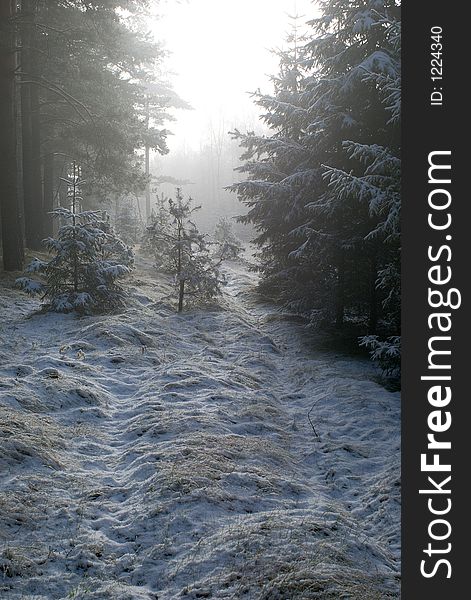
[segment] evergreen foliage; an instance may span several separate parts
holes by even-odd
[[[280,72],[273,80],[273,95],[255,93],[255,102],[263,109],[262,118],[269,129],[268,135],[232,132],[244,150],[242,172],[246,178],[230,187],[250,209],[242,220],[253,224],[256,229],[261,286],[291,309],[308,315],[311,320],[343,328],[354,323],[358,332],[378,336],[379,343],[388,345],[387,337],[395,348],[399,332],[400,254],[400,3],[394,0],[324,0],[319,3],[322,15],[309,23],[310,30],[300,37],[296,21],[286,50],[279,51]],[[362,342],[378,355],[369,337]],[[397,354],[391,346],[391,357]]]
[[[141,250],[145,253],[153,256],[155,261],[155,266],[159,269],[165,271],[171,271],[171,267],[168,263],[168,258],[171,248],[170,243],[166,235],[170,227],[169,199],[163,194],[157,195],[155,204],[151,214],[150,221],[144,232],[141,243]]]
[[[143,168],[143,155],[153,150],[162,154],[168,152],[166,121],[172,120],[168,108],[187,106],[172,90],[163,71],[164,51],[149,32],[146,18],[153,4],[146,0],[39,2],[32,0],[23,0],[19,3],[7,3],[0,16],[0,27],[8,42],[0,45],[3,69],[0,75],[9,94],[0,111],[8,152],[11,161],[1,178],[1,185],[12,172],[8,186],[1,198],[4,262],[8,269],[22,265],[23,245],[39,251],[42,238],[53,236],[53,210],[62,203],[63,189],[59,184],[60,175],[66,173],[75,160],[86,176],[87,186],[83,191],[82,207],[91,210],[118,197],[140,195],[150,180]]]
[[[43,136],[49,138],[49,145],[58,156],[71,156],[82,166],[88,181],[87,197],[106,198],[119,194],[136,193],[144,189],[145,181],[141,161],[135,150],[147,146],[165,154],[168,150],[166,144],[167,131],[163,125],[167,108],[179,100],[162,78],[157,79],[165,52],[147,36],[144,20],[140,16],[147,3],[134,1],[120,2],[101,1],[90,4],[80,2],[38,3],[33,13],[35,34],[32,40],[33,50],[37,57],[31,82],[39,88],[41,95],[41,127]],[[25,15],[24,28],[29,22]]]
[[[40,295],[46,301],[49,309],[58,312],[67,312],[76,311],[82,313],[100,312],[116,308],[123,305],[125,298],[125,292],[120,281],[131,270],[133,262],[133,251],[114,234],[107,215],[97,211],[89,211],[75,212],[76,205],[79,200],[78,191],[82,182],[76,174],[67,182],[72,200],[72,209],[60,207],[54,211],[54,216],[62,221],[56,238],[47,238],[44,242],[48,252],[54,256],[48,261],[33,259],[25,271],[38,276],[34,278],[22,277],[17,279],[17,285],[29,294]]]
[[[181,189],[177,188],[175,200],[169,199],[167,203],[162,196],[153,224],[148,229],[149,243],[153,249],[157,262],[156,266],[174,275],[176,288],[178,296],[178,311],[182,313],[185,298],[195,301],[209,301],[221,293],[221,285],[225,282],[219,268],[223,258],[214,256],[212,252],[212,245],[205,234],[201,234],[191,217],[201,206],[192,206],[192,198],[185,199],[182,194]]]
[[[217,246],[216,254],[220,257],[228,259],[237,259],[240,255],[243,249],[242,243],[234,233],[232,224],[229,219],[222,217],[217,223],[215,228],[213,237],[218,247]]]
[[[135,202],[134,202],[129,198],[124,198],[117,203],[114,221],[116,231],[121,240],[130,246],[134,246],[138,242],[141,229],[141,224]]]
[[[391,336],[385,339],[381,339],[375,335],[371,335],[362,337],[360,344],[369,350],[372,360],[378,364],[386,375],[394,379],[398,379],[400,374],[401,356],[401,340],[400,336]]]

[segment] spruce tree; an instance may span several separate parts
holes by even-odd
[[[312,131],[312,140],[323,152],[319,155],[325,166],[326,191],[310,206],[315,217],[329,215],[332,226],[328,230],[339,234],[338,245],[343,261],[344,278],[355,272],[355,281],[349,281],[343,297],[351,310],[357,308],[357,314],[368,313],[368,326],[371,334],[378,328],[380,302],[386,301],[384,285],[378,279],[385,268],[391,273],[390,266],[398,264],[400,161],[399,157],[400,75],[400,45],[399,2],[368,0],[356,3],[327,0],[321,3],[323,16],[311,22],[316,36],[308,45],[309,56],[316,73],[308,87],[312,104],[316,109],[317,122]]]
[[[155,203],[150,216],[149,223],[145,229],[141,243],[141,250],[145,253],[153,256],[155,262],[155,266],[159,269],[172,271],[168,263],[168,257],[170,253],[170,242],[167,236],[170,226],[169,198],[162,194],[157,195]]]
[[[290,39],[289,49],[280,53],[280,74],[274,80],[274,95],[256,94],[256,101],[264,110],[262,117],[271,132],[264,136],[234,132],[244,149],[242,172],[247,174],[247,178],[231,187],[250,209],[245,219],[256,227],[262,285],[292,309],[306,313],[314,322],[318,319],[343,327],[346,319],[370,334],[396,336],[399,328],[399,284],[400,142],[399,127],[400,105],[400,3],[393,0],[325,0],[320,2],[321,16],[309,22],[310,29],[301,45],[296,29]]]
[[[305,205],[309,198],[309,187],[312,182],[306,178],[305,170],[309,160],[309,151],[303,145],[302,141],[310,120],[305,89],[306,75],[304,49],[305,39],[299,32],[298,18],[294,18],[292,31],[287,40],[288,48],[275,52],[279,58],[280,68],[278,75],[272,78],[274,93],[270,95],[259,92],[254,94],[254,101],[263,110],[261,117],[271,133],[264,135],[257,135],[252,132],[245,133],[235,130],[233,135],[245,150],[242,157],[244,164],[237,170],[246,175],[245,179],[230,187],[249,208],[247,215],[239,219],[243,222],[253,224],[258,234],[254,241],[259,247],[259,268],[262,275],[262,287],[266,290],[277,294],[280,301],[288,303],[296,302],[293,287],[305,286],[307,282],[301,283],[300,264],[293,254],[299,247],[299,228],[304,225]],[[298,297],[306,295],[304,291],[297,293]]]

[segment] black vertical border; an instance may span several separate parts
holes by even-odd
[[[471,169],[471,150],[466,142],[470,131],[471,98],[468,93],[471,71],[471,21],[467,15],[467,5],[448,1],[426,0],[404,0],[402,7],[402,45],[403,91],[402,114],[402,197],[402,331],[403,335],[402,428],[402,473],[403,477],[402,534],[402,600],[452,600],[470,597],[470,539],[468,483],[471,479],[471,420],[470,413],[471,395],[466,375],[471,372],[471,350],[467,342],[471,334],[468,291],[471,274],[471,215],[471,193],[467,185]],[[427,321],[429,310],[427,300],[429,263],[426,256],[429,244],[436,246],[444,242],[444,232],[434,232],[427,226],[429,185],[427,177],[428,153],[435,150],[452,150],[452,184],[449,188],[453,196],[451,234],[453,285],[462,291],[462,307],[452,312],[452,400],[449,408],[452,413],[452,427],[442,439],[451,439],[452,447],[446,456],[451,460],[452,510],[446,517],[452,526],[450,555],[440,555],[450,560],[452,567],[452,579],[446,579],[446,569],[440,568],[436,576],[426,580],[420,573],[420,562],[427,557],[423,552],[430,540],[427,532],[428,524],[434,518],[427,510],[427,498],[417,492],[427,484],[427,474],[420,472],[420,455],[427,450],[427,416],[431,408],[427,401],[428,382],[421,382],[420,377],[426,374],[429,331]],[[430,28],[439,25],[443,28],[443,81],[444,103],[442,107],[430,106],[430,94],[434,85],[430,78],[431,45]]]

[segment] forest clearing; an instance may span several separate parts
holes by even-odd
[[[253,289],[254,276],[241,261],[227,265],[228,282],[219,306],[176,314],[170,279],[156,279],[148,260],[141,259],[131,282],[130,308],[117,315],[79,317],[38,312],[39,302],[22,298],[3,280],[2,299],[2,401],[1,480],[2,598],[145,598],[397,598],[399,547],[399,397],[374,381],[375,369],[364,359],[353,359],[331,352],[308,350],[304,327],[274,307],[260,303]]]
[[[401,0],[34,0],[6,0],[0,4],[0,348],[0,600],[161,600],[211,598],[218,600],[386,600],[400,597],[400,522],[401,194]]]

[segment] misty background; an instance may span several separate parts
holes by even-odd
[[[228,133],[233,130],[263,132],[268,131],[260,118],[260,108],[254,104],[251,94],[258,89],[268,93],[274,89],[269,77],[278,70],[279,58],[271,50],[282,48],[290,27],[290,17],[298,15],[300,24],[316,15],[315,6],[308,0],[196,0],[192,2],[167,2],[161,5],[162,15],[156,15],[152,28],[154,37],[170,49],[166,62],[167,76],[178,95],[190,105],[189,109],[171,109],[174,120],[167,125],[172,134],[168,138],[169,154],[163,155],[151,151],[150,170],[153,180],[151,186],[153,203],[157,194],[173,196],[177,184],[203,208],[194,215],[202,231],[212,232],[220,217],[230,218],[246,212],[247,208],[238,201],[236,194],[223,189],[242,178],[235,170],[240,164],[241,149]],[[250,238],[250,228],[233,220],[234,230],[244,239]],[[142,198],[140,212],[144,214]]]

